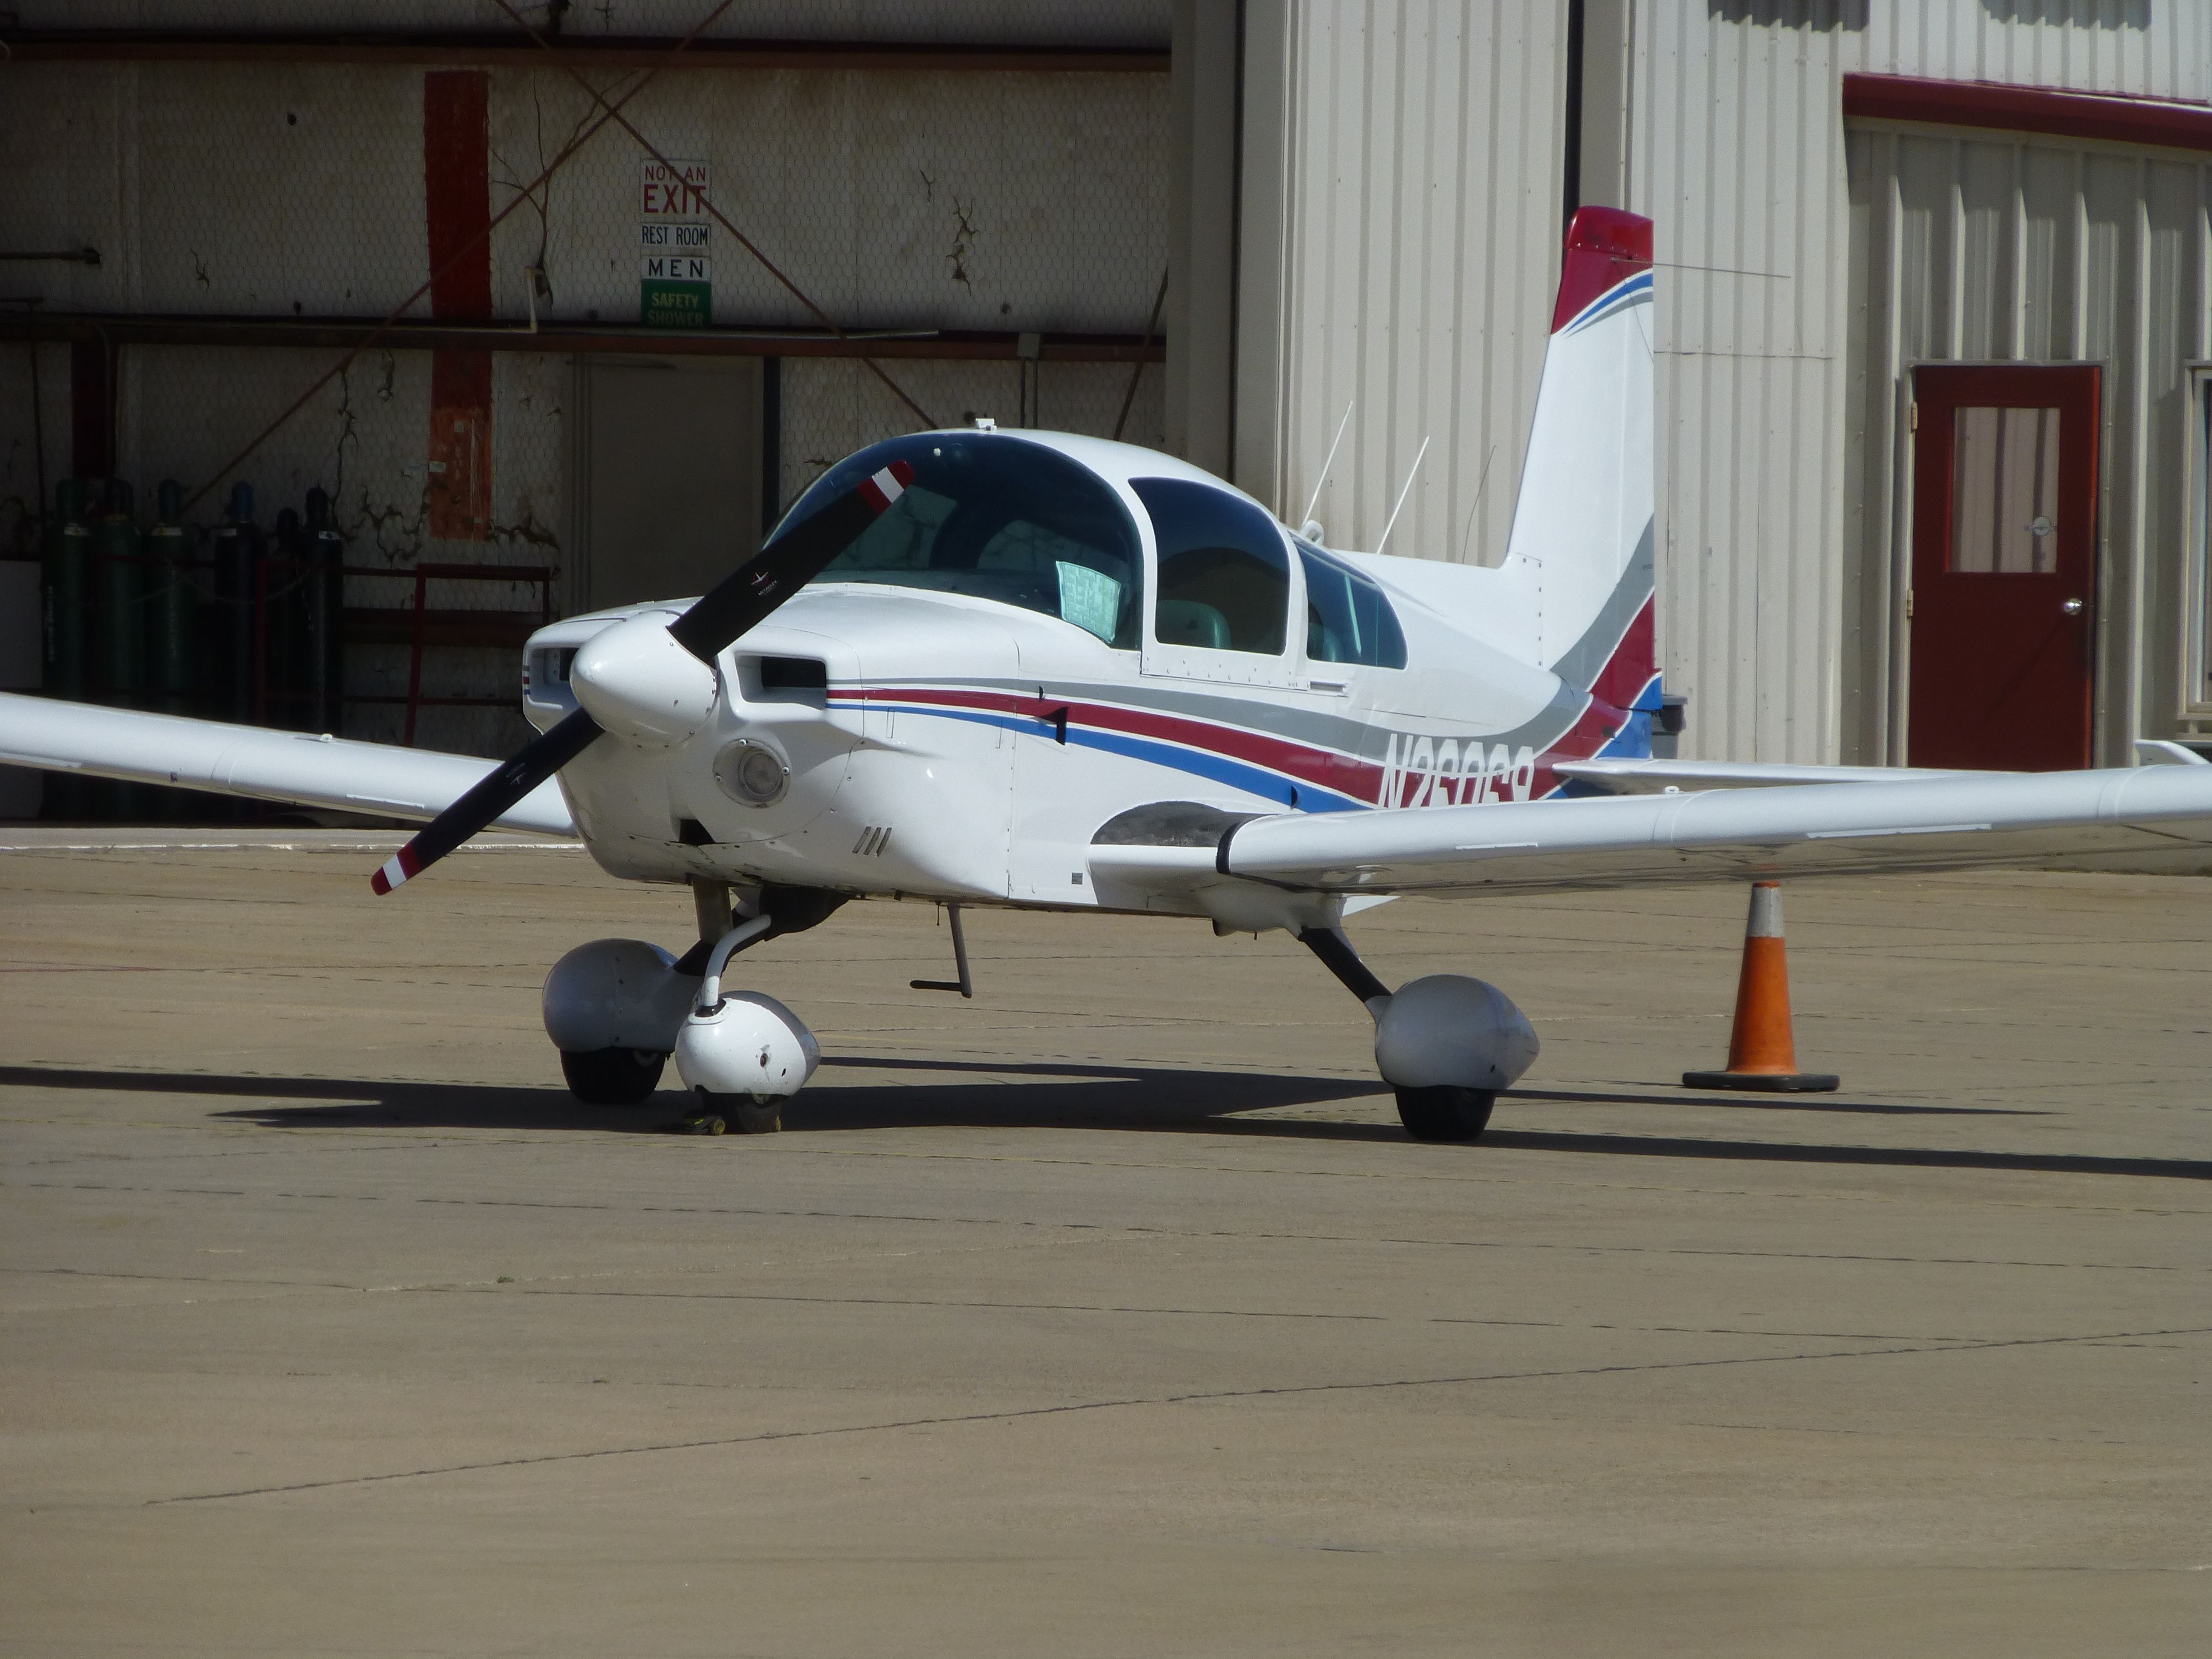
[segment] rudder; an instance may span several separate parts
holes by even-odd
[[[1529,655],[1567,682],[1620,708],[1655,703],[1652,292],[1652,221],[1617,209],[1578,209],[1567,234],[1561,277],[1508,549],[1499,574],[1521,593],[1530,629]]]

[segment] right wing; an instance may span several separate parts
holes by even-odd
[[[1232,827],[1212,853],[1213,872],[1304,893],[1474,892],[2033,865],[2203,867],[2212,860],[2212,769],[2181,763],[2122,769],[1844,783],[1259,817]],[[1102,849],[1146,865],[1151,878],[1204,878],[1185,848]]]
[[[496,762],[439,752],[0,693],[0,763],[409,820],[431,820],[496,767]],[[570,838],[578,833],[556,782],[549,780],[495,821],[501,827]]]
[[[1671,788],[1680,792],[1863,782],[1910,782],[2007,775],[2003,773],[1923,769],[1692,760],[1601,758],[1554,762],[1550,768],[1560,777],[1613,794],[1662,793]]]

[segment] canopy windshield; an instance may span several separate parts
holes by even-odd
[[[1136,526],[1113,489],[1091,471],[1055,450],[1002,433],[938,433],[895,439],[861,451],[824,474],[800,497],[785,523],[793,526],[883,467],[902,459],[914,469],[914,481],[892,507],[816,580],[822,582],[868,582],[963,594],[1005,603],[1068,621],[1116,648],[1136,649],[1141,597],[1141,557]]]

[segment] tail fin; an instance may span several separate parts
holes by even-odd
[[[1535,659],[1566,681],[1620,708],[1656,705],[1653,604],[1653,475],[1652,222],[1618,210],[1585,206],[1576,213],[1567,235],[1560,284],[1503,574],[1524,595],[1533,623]]]

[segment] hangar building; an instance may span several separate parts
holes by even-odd
[[[1310,502],[1336,545],[1370,548],[1411,476],[1391,552],[1484,562],[1504,553],[1567,218],[1578,204],[1625,206],[1657,222],[1659,637],[1668,690],[1690,698],[1682,754],[1746,759],[2049,766],[2127,763],[2134,737],[2211,738],[2212,0],[21,0],[0,40],[0,574],[32,580],[64,478],[128,480],[136,535],[150,532],[165,477],[191,546],[259,538],[254,592],[199,584],[196,678],[106,617],[161,612],[160,584],[118,549],[94,566],[76,683],[86,695],[495,753],[514,742],[514,647],[540,616],[702,588],[836,457],[927,420],[1121,433],[1221,471],[1296,524]],[[283,611],[322,544],[343,562],[337,684],[306,688]],[[19,579],[0,593],[0,683],[39,672]]]

